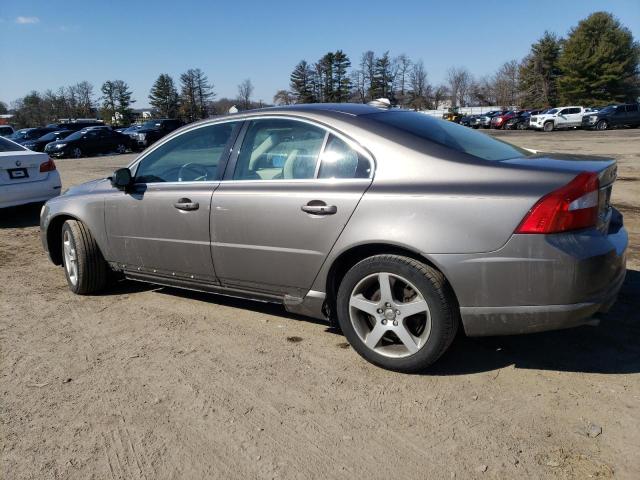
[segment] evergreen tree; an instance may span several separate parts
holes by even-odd
[[[180,79],[181,83],[180,104],[181,113],[188,122],[191,122],[208,117],[210,101],[214,98],[213,87],[209,82],[205,74],[198,68],[194,69],[190,69],[181,75]]]
[[[316,64],[316,70],[320,87],[320,102],[335,102],[334,74],[333,76],[334,54],[331,52],[327,52]]]
[[[291,89],[296,98],[296,103],[316,103],[317,101],[313,89],[313,72],[306,61],[302,59],[296,66],[290,76],[290,83]]]
[[[333,55],[333,64],[332,68],[333,78],[333,84],[332,101],[339,102],[346,102],[349,100],[351,89],[351,81],[348,74],[348,70],[351,65],[351,63],[347,55],[341,50],[337,50]]]
[[[528,107],[539,108],[558,105],[558,79],[560,75],[559,59],[562,45],[562,40],[552,33],[545,32],[542,38],[531,46],[531,51],[522,62],[519,69],[519,81],[522,94],[522,104]]]
[[[375,60],[375,65],[373,73],[373,77],[371,83],[371,98],[388,98],[393,101],[393,84],[394,76],[392,70],[392,63],[388,51]]]
[[[175,118],[178,113],[179,104],[178,99],[178,93],[173,80],[171,76],[167,74],[160,74],[151,89],[149,96],[150,105],[156,109],[161,117],[171,118]]]
[[[563,74],[559,81],[560,96],[563,102],[590,105],[617,101],[620,102],[633,99],[638,95],[640,47],[634,40],[631,32],[608,12],[596,12],[580,22],[577,27],[571,30],[559,59],[559,65]]]

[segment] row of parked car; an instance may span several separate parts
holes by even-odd
[[[70,122],[50,124],[42,127],[26,128],[15,131],[9,126],[1,126],[0,134],[33,151],[47,153],[50,157],[61,158],[79,158],[98,154],[111,153],[124,153],[128,151],[139,151],[145,148],[182,125],[179,120],[171,119],[157,119],[148,121],[143,124],[136,124],[126,128],[114,129],[100,121],[90,120],[79,120]]]
[[[604,107],[586,108],[582,106],[570,106],[533,110],[498,110],[476,115],[465,115],[460,120],[460,124],[473,128],[487,128],[517,130],[533,129],[548,132],[558,129],[578,128],[604,130],[615,127],[640,127],[640,110],[638,102],[620,105],[611,105]]]

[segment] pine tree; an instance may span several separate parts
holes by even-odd
[[[391,60],[388,51],[375,60],[375,64],[371,86],[371,98],[388,98],[393,101],[393,77]]]
[[[179,106],[178,97],[178,93],[173,80],[171,76],[167,74],[160,74],[151,89],[149,96],[150,105],[156,109],[161,117],[174,118],[177,116]]]
[[[580,22],[577,27],[571,30],[559,59],[559,65],[563,74],[558,80],[562,102],[589,105],[630,100],[638,95],[639,86],[638,69],[640,57],[640,47],[633,39],[632,33],[608,12],[596,12]]]
[[[348,70],[351,65],[349,58],[342,50],[337,50],[333,55],[333,63],[332,67],[333,79],[333,84],[332,101],[339,102],[346,102],[349,100],[351,89],[351,81],[348,74]]]
[[[198,68],[188,70],[180,76],[181,85],[180,102],[180,107],[182,115],[189,123],[207,117],[210,103],[214,96],[213,87],[209,82],[205,74]]]
[[[302,59],[296,66],[290,76],[290,83],[291,89],[296,98],[296,103],[316,103],[317,101],[313,91],[313,79],[312,81],[313,72],[306,61]]]
[[[534,108],[539,108],[557,105],[559,101],[558,94],[558,79],[560,75],[559,59],[562,45],[562,40],[552,33],[545,32],[542,38],[531,46],[531,51],[523,60],[519,69],[519,81],[522,94],[522,105]]]
[[[327,52],[316,64],[316,71],[318,75],[318,79],[320,84],[320,102],[332,102],[336,101],[335,99],[334,78],[333,74],[334,54],[331,52]]]

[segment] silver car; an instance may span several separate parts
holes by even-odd
[[[114,271],[129,279],[284,304],[287,311],[327,320],[340,328],[355,350],[373,364],[409,373],[425,369],[447,350],[461,324],[467,335],[475,336],[525,333],[581,325],[596,312],[605,311],[614,301],[624,279],[627,238],[620,213],[609,205],[616,170],[615,160],[586,156],[540,154],[510,145],[473,130],[415,112],[345,104],[323,104],[258,110],[191,124],[167,136],[111,177],[75,187],[44,205],[41,216],[42,243],[54,264],[63,266],[71,291],[86,295],[103,289]]]

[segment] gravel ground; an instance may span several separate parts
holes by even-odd
[[[37,206],[0,211],[0,477],[9,479],[346,478],[637,478],[640,471],[640,323],[640,129],[608,132],[498,132],[494,134],[526,147],[544,150],[612,155],[619,160],[619,179],[614,190],[614,204],[623,211],[631,239],[628,277],[618,302],[600,325],[527,336],[471,339],[460,336],[430,374],[413,376],[391,373],[369,365],[324,324],[291,315],[278,306],[124,282],[100,296],[78,297],[68,291],[62,270],[48,262],[39,243]],[[110,173],[114,168],[127,164],[134,156],[121,156],[57,161],[65,187]]]

